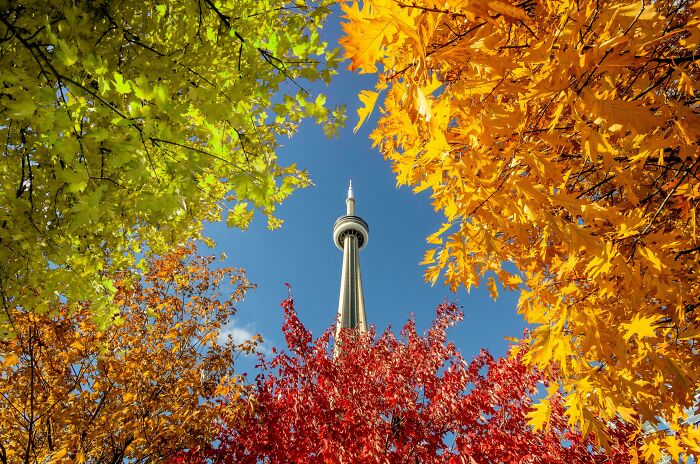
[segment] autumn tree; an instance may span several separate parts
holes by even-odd
[[[698,116],[698,49],[700,36],[699,5],[688,1],[492,1],[476,2],[448,1],[354,0],[344,4],[346,37],[342,39],[351,69],[378,74],[377,91],[362,91],[361,124],[383,93],[381,116],[371,138],[392,163],[398,183],[432,191],[434,209],[445,214],[446,224],[427,240],[436,246],[425,254],[426,278],[433,283],[442,276],[452,289],[485,283],[497,298],[499,281],[506,288],[522,290],[518,309],[534,327],[526,362],[559,376],[569,422],[604,439],[604,423],[619,416],[638,425],[663,419],[670,431],[646,436],[645,457],[659,460],[662,448],[677,461],[683,453],[700,452],[700,428],[684,420],[699,386],[700,300],[698,210],[700,195],[700,120]],[[518,270],[511,273],[505,263],[513,263]]]
[[[105,324],[116,307],[110,303],[116,288],[105,270],[126,268],[134,263],[142,248],[163,254],[170,246],[201,235],[202,222],[225,219],[228,225],[245,228],[256,209],[266,214],[272,229],[282,222],[273,215],[276,206],[295,189],[309,184],[307,174],[292,164],[279,162],[275,154],[279,137],[293,135],[301,118],[313,118],[331,134],[343,118],[342,111],[327,109],[324,96],[311,96],[304,88],[312,81],[328,81],[336,71],[336,52],[319,39],[319,31],[329,11],[327,0],[294,3],[282,0],[92,1],[0,1],[0,138],[3,148],[0,164],[0,293],[3,303],[2,321],[9,306],[34,307],[40,312],[63,297],[71,303],[90,299],[91,309]]]
[[[510,358],[494,359],[484,350],[470,362],[465,361],[452,343],[446,342],[446,329],[462,318],[462,313],[453,305],[443,304],[438,307],[435,321],[424,335],[418,335],[413,319],[408,321],[398,339],[388,330],[377,337],[373,332],[357,336],[349,331],[343,334],[342,349],[334,360],[330,344],[331,329],[315,340],[299,320],[290,299],[283,302],[285,313],[284,333],[288,351],[275,352],[271,360],[262,359],[255,389],[245,393],[243,400],[249,404],[243,415],[225,416],[214,446],[210,449],[181,454],[172,462],[189,463],[211,462],[248,464],[261,463],[448,463],[527,462],[558,463],[629,463],[634,444],[626,442],[627,428],[618,420],[607,429],[613,437],[605,453],[567,424],[558,395],[551,401],[550,422],[546,429],[535,431],[526,422],[538,384],[544,380],[541,372],[528,368],[522,361],[524,346],[513,347],[517,353]],[[233,402],[236,412],[241,406]]]
[[[218,413],[217,399],[244,389],[234,370],[234,360],[240,353],[253,350],[254,342],[228,340],[221,328],[235,311],[234,305],[251,287],[241,270],[223,267],[214,269],[214,258],[196,256],[193,246],[148,261],[148,271],[144,276],[122,272],[117,276],[115,301],[119,308],[113,323],[103,332],[95,325],[88,302],[73,311],[65,304],[46,314],[14,307],[12,321],[15,337],[0,342],[0,462],[5,463],[143,463],[161,460],[182,449],[195,449],[211,440],[216,432],[214,419]],[[223,288],[230,289],[229,296],[221,294]]]

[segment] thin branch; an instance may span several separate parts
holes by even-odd
[[[682,57],[660,58],[651,58],[649,61],[660,63],[676,65],[689,62],[693,62],[699,60],[700,60],[700,55],[696,55],[692,54],[694,55],[690,55]],[[642,56],[640,57],[634,57],[637,58],[646,58]]]
[[[636,250],[636,246],[643,236],[648,232],[655,221],[665,206],[667,202],[670,198],[675,192],[695,166],[700,160],[700,158],[697,158],[676,184],[668,193],[657,209],[650,221],[647,225],[637,236],[634,241],[632,245],[632,251],[630,256],[630,260],[633,258]]]
[[[662,84],[666,80],[670,78],[674,70],[671,68],[654,83],[649,86],[643,91],[634,97],[633,97],[631,101],[637,100],[641,98],[648,93]]]
[[[593,185],[593,186],[577,195],[576,199],[580,199],[584,196],[606,183],[615,177],[614,175],[609,175],[611,176],[606,176],[604,179]]]
[[[226,26],[227,28],[231,29],[238,40],[245,43],[245,40],[237,31],[233,30],[230,20],[230,16],[223,14],[214,4],[211,0],[204,0],[211,10],[215,12],[215,13]]]
[[[464,18],[468,17],[464,14],[450,11],[451,10],[445,10],[434,7],[429,7],[415,4],[415,3],[409,5],[399,1],[394,2],[401,8],[413,8],[418,9],[422,11],[446,14],[455,17],[460,17]]]
[[[474,214],[485,204],[502,188],[505,183],[515,170],[516,166],[517,167],[521,165],[519,163],[514,166],[510,166],[507,168],[510,172],[506,175],[505,175],[503,179],[496,189],[487,197],[483,200],[465,217],[467,218],[471,217]]]
[[[150,137],[151,142],[160,147],[159,143],[163,143],[172,145],[187,149],[219,160],[233,167],[234,167],[242,172],[247,172],[236,164],[230,161],[201,149],[196,147],[192,147],[178,142],[152,137]],[[256,178],[251,173],[250,176]]]
[[[674,258],[674,261],[676,261],[682,256],[696,252],[700,251],[700,246],[697,246],[697,247],[680,251],[681,252],[678,252]]]

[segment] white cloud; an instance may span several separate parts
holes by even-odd
[[[218,343],[222,344],[226,342],[230,336],[234,343],[240,344],[250,340],[255,335],[259,333],[252,324],[247,324],[243,326],[238,326],[235,320],[225,326],[217,339]],[[264,343],[258,344],[258,350],[264,354],[268,355],[271,354],[271,349]]]

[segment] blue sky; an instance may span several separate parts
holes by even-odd
[[[520,336],[525,325],[515,308],[517,297],[516,293],[502,293],[497,303],[491,300],[485,288],[453,294],[440,282],[432,286],[423,280],[424,267],[419,264],[428,246],[424,239],[441,225],[442,215],[433,211],[428,192],[416,194],[406,187],[398,188],[390,166],[372,146],[368,136],[376,122],[376,112],[355,135],[351,129],[357,123],[358,94],[360,90],[373,88],[374,76],[359,76],[342,69],[331,85],[320,90],[327,95],[329,105],[348,103],[348,124],[335,139],[326,139],[321,128],[309,122],[303,123],[294,138],[283,141],[278,154],[281,164],[297,163],[299,167],[308,169],[315,186],[294,193],[278,210],[278,216],[286,221],[281,229],[268,232],[264,216],[257,215],[248,231],[227,229],[225,224],[207,224],[205,232],[217,241],[216,254],[224,252],[229,256],[225,264],[247,268],[249,280],[259,285],[238,307],[238,314],[229,328],[237,335],[261,333],[266,347],[283,346],[281,301],[288,295],[284,282],[290,283],[300,319],[316,336],[336,321],[342,254],[332,243],[332,228],[335,220],[345,212],[345,199],[349,179],[353,180],[357,213],[369,223],[370,238],[360,257],[368,322],[380,332],[390,325],[398,331],[413,312],[420,331],[427,328],[434,315],[435,307],[446,299],[458,302],[464,309],[465,321],[450,330],[449,335],[466,358],[476,355],[483,346],[497,356],[505,353],[507,344],[503,336]],[[321,35],[332,45],[340,35],[340,18],[336,11]]]

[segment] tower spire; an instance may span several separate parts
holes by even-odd
[[[334,242],[339,249],[343,251],[343,258],[338,313],[338,322],[336,330],[336,343],[341,329],[348,328],[356,329],[362,332],[366,332],[367,328],[359,259],[359,251],[366,246],[369,236],[367,223],[361,218],[355,215],[355,199],[351,180],[346,200],[347,209],[346,215],[339,218],[335,223],[333,233]]]
[[[355,203],[354,192],[352,186],[352,181],[350,180],[347,196],[346,200],[347,210],[347,215],[350,216],[354,216],[355,214]]]

